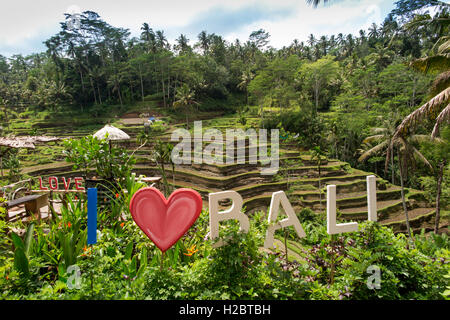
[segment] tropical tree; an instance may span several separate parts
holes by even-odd
[[[241,81],[237,86],[239,89],[246,92],[246,104],[248,104],[248,91],[247,89],[249,84],[254,77],[254,75],[251,71],[251,70],[248,69],[244,71],[241,76]]]
[[[428,15],[423,16],[419,16],[413,21],[405,25],[406,30],[416,31],[419,27],[432,27],[440,36],[433,46],[431,54],[426,57],[413,60],[409,65],[414,69],[426,74],[431,73],[439,73],[432,84],[430,91],[431,99],[406,117],[398,127],[395,136],[404,136],[414,129],[418,124],[422,123],[427,119],[434,120],[434,125],[431,136],[436,138],[439,134],[439,128],[442,124],[450,122],[450,37],[448,36],[449,26],[449,16],[448,11],[449,5],[440,1],[436,1],[435,5],[443,6],[444,9],[432,18]],[[400,1],[410,12],[412,9],[408,3],[404,1]],[[417,9],[414,5],[424,6],[424,3],[413,4],[413,8]]]
[[[328,56],[311,63],[306,63],[301,66],[298,72],[297,80],[312,96],[314,102],[315,108],[315,112],[317,113],[319,106],[320,99],[324,94],[325,89],[338,79],[339,64],[335,62],[333,57]]]
[[[311,161],[315,161],[318,171],[318,188],[319,194],[320,208],[322,208],[322,200],[321,181],[321,165],[323,160],[327,161],[327,157],[325,151],[320,148],[320,146],[315,146],[311,151]]]
[[[206,31],[201,31],[198,36],[198,41],[197,46],[201,48],[203,51],[203,55],[205,55],[208,53],[210,45],[210,38],[207,33]]]
[[[373,135],[369,136],[363,140],[364,147],[369,147],[368,151],[363,149],[362,148],[360,157],[358,159],[359,162],[364,162],[368,159],[375,156],[385,152],[388,149],[395,131],[395,121],[386,120],[384,123],[384,127],[377,127],[371,129]],[[395,180],[394,160],[391,156],[391,183],[394,184]]]
[[[423,152],[432,165],[433,170],[432,171],[434,176],[436,180],[435,222],[434,231],[437,234],[439,228],[441,205],[441,199],[444,170],[449,163],[450,147],[450,126],[446,126],[446,127],[442,132],[441,139],[437,138],[430,141],[424,141],[422,144]]]
[[[195,94],[194,93],[189,87],[187,84],[182,84],[184,85],[179,88],[178,87],[175,97],[176,100],[173,104],[174,107],[181,107],[185,109],[186,123],[186,128],[189,129],[189,125],[188,116],[190,109],[191,106],[195,104],[198,105],[198,103],[194,98]]]
[[[164,192],[165,196],[168,197],[170,193],[167,177],[166,171],[165,164],[170,163],[172,167],[173,181],[174,183],[174,173],[175,167],[171,157],[171,155],[173,148],[172,144],[158,139],[155,144],[153,154],[153,158],[157,164],[160,168],[161,174],[163,178]]]

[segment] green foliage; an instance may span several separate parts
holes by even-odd
[[[315,116],[310,112],[303,110],[298,111],[286,112],[279,115],[274,115],[263,122],[263,127],[269,129],[282,128],[287,132],[298,134],[297,140],[301,146],[308,148],[315,146],[319,146],[324,144],[325,140],[322,133],[325,131],[325,123],[319,116]]]
[[[22,170],[21,165],[17,152],[10,152],[7,158],[3,160],[3,168],[8,169],[8,181],[11,183],[16,182],[20,180],[22,176],[21,171]]]
[[[135,161],[134,157],[127,154],[121,148],[115,147],[106,140],[100,140],[92,136],[88,136],[77,140],[75,139],[69,139],[64,141],[66,161],[74,164],[72,169],[82,169],[86,177],[88,173],[88,168],[94,167],[99,178],[110,179],[113,177],[120,180],[125,179],[130,173]]]

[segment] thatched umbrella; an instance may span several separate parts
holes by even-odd
[[[130,136],[122,130],[108,124],[103,127],[103,128],[96,132],[93,136],[99,139],[105,139],[109,141],[114,140],[125,140],[130,139]]]
[[[120,129],[117,128],[111,125],[108,124],[94,134],[93,137],[100,139],[100,140],[105,139],[109,142],[109,151],[111,155],[111,141],[116,140],[126,140],[130,139],[130,136],[126,133]],[[110,166],[112,167],[112,165],[110,162]]]
[[[3,146],[11,148],[20,148],[35,149],[35,143],[42,143],[60,140],[61,139],[57,137],[43,136],[11,136],[9,137],[0,137],[0,146]],[[1,176],[3,176],[3,167],[2,162],[3,154],[0,155],[0,160]]]

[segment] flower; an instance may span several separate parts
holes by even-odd
[[[182,253],[187,256],[192,256],[194,253],[198,252],[198,249],[195,249],[196,245],[192,245],[194,246],[190,246],[192,247],[187,249],[188,253]]]
[[[80,255],[84,257],[86,257],[84,256],[91,255],[92,251],[91,253],[91,247],[84,246],[83,251],[86,252]]]
[[[6,276],[6,280],[9,280],[9,276],[7,274]]]
[[[120,225],[122,228],[124,227],[124,223],[123,221]]]
[[[116,193],[115,197],[116,195],[116,199],[119,198],[119,193]]]
[[[71,228],[71,224],[72,223],[68,222],[67,227],[70,228]]]

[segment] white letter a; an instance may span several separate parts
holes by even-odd
[[[306,236],[306,235],[291,205],[284,192],[285,191],[279,191],[272,194],[268,220],[270,224],[266,232],[266,236],[264,244],[264,247],[268,249],[273,247],[274,237],[274,232],[279,229],[288,227],[289,226],[293,226],[297,234],[301,238]],[[288,218],[282,220],[275,224],[273,224],[277,218],[280,205],[280,202]]]

